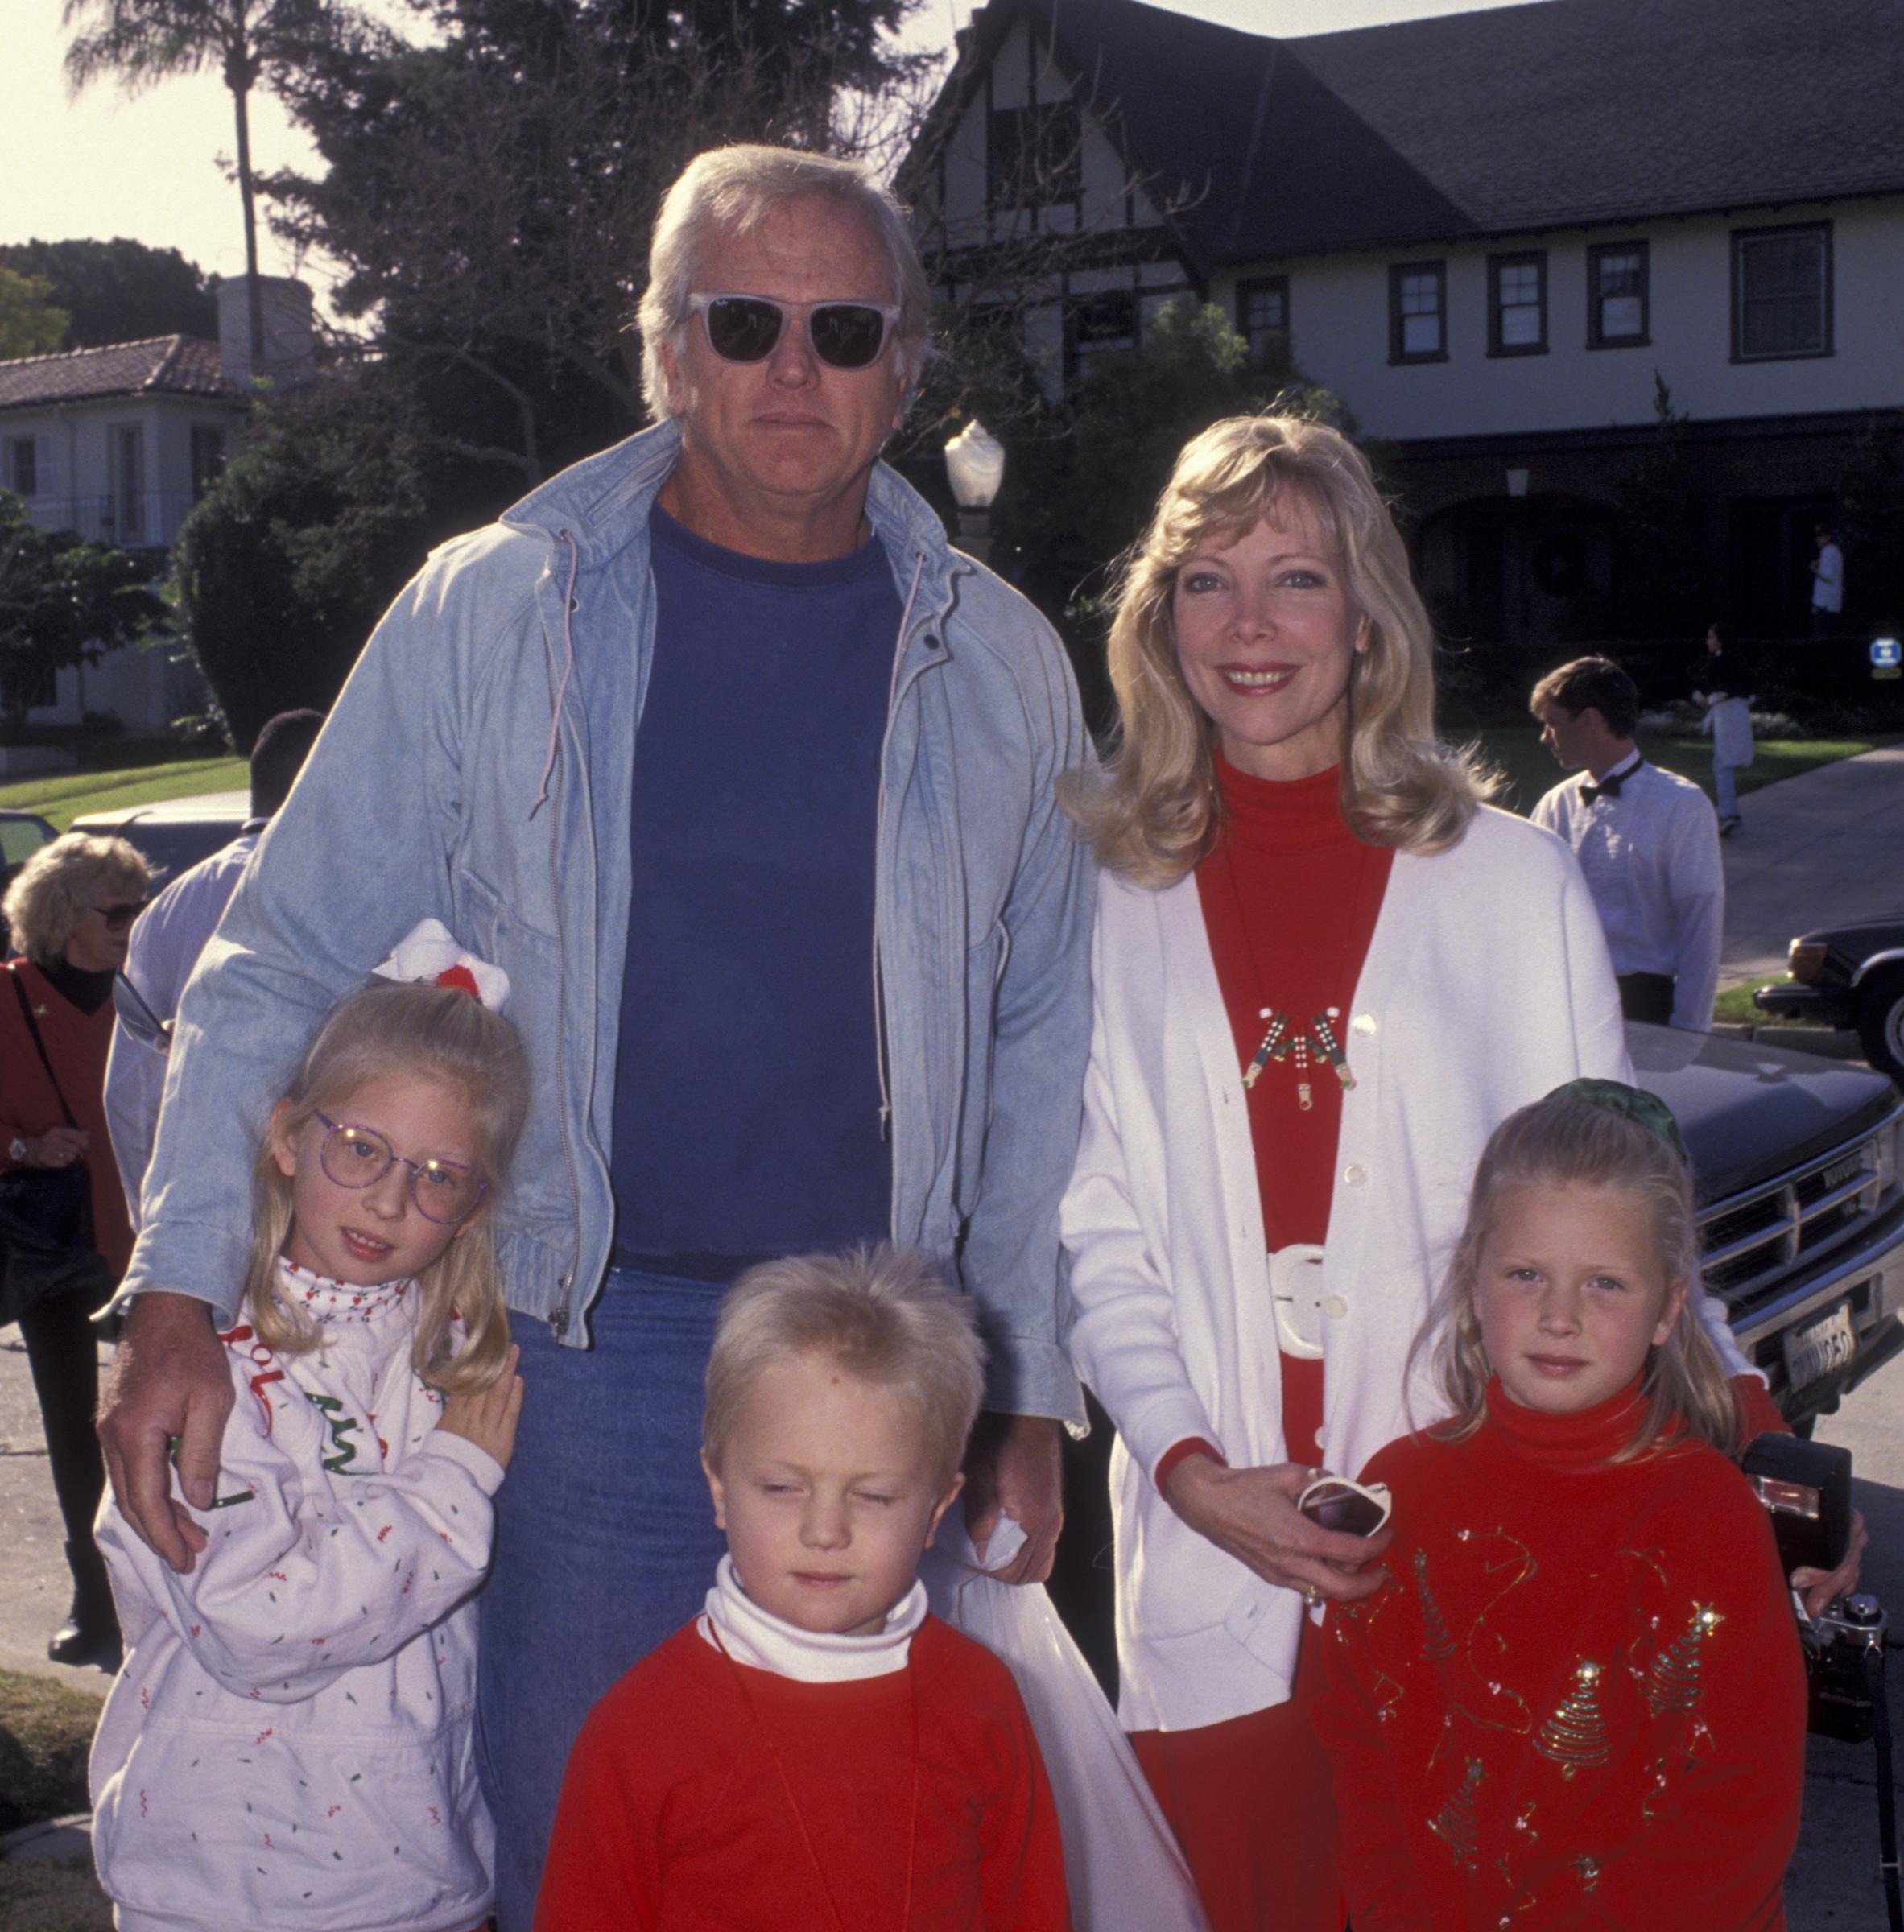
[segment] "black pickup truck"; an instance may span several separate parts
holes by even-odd
[[[1682,1127],[1695,1170],[1706,1289],[1724,1302],[1741,1349],[1769,1376],[1771,1393],[1793,1425],[1803,1428],[1904,1347],[1904,1191],[1899,1182],[1904,1099],[1889,1080],[1862,1067],[1768,1046],[1634,1023],[1627,1030],[1638,1081],[1671,1105]]]

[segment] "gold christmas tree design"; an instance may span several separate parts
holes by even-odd
[[[1444,1803],[1439,1815],[1431,1822],[1430,1829],[1448,1845],[1456,1866],[1471,1872],[1476,1868],[1477,1832],[1475,1792],[1485,1773],[1481,1761],[1468,1758],[1460,1784]]]
[[[1572,1690],[1540,1727],[1534,1748],[1560,1766],[1562,1778],[1570,1780],[1576,1769],[1605,1765],[1610,1753],[1599,1694],[1601,1666],[1592,1659],[1583,1659],[1576,1665]]]
[[[1696,1606],[1686,1629],[1671,1646],[1654,1654],[1647,1667],[1642,1688],[1650,1712],[1655,1718],[1667,1713],[1685,1713],[1694,1710],[1703,1698],[1703,1649],[1705,1643],[1724,1618],[1710,1606]]]
[[[1441,1662],[1454,1657],[1456,1646],[1427,1580],[1425,1551],[1418,1547],[1413,1558],[1417,1594],[1422,1613],[1424,1633],[1420,1655],[1426,1661]]]

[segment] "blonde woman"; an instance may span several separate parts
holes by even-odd
[[[1080,1154],[1063,1212],[1076,1314],[1072,1358],[1118,1428],[1112,1467],[1121,1716],[1191,1864],[1216,1932],[1342,1926],[1328,1768],[1307,1719],[1310,1612],[1377,1589],[1387,1533],[1365,1540],[1316,1527],[1295,1503],[1321,1467],[1351,1475],[1406,1426],[1407,1352],[1458,1235],[1476,1158],[1502,1117],[1571,1078],[1628,1073],[1617,995],[1596,911],[1572,855],[1557,839],[1485,803],[1487,779],[1435,737],[1431,631],[1398,533],[1361,455],[1334,429],[1287,415],[1220,422],[1186,448],[1121,582],[1109,654],[1124,736],[1106,782],[1072,803],[1105,869],[1096,933],[1094,1034]],[[1733,1373],[1745,1368],[1711,1306],[1704,1312]]]
[[[64,1530],[73,1593],[69,1616],[48,1642],[48,1656],[61,1663],[117,1665],[121,1642],[106,1575],[93,1542],[93,1521],[105,1484],[105,1468],[92,1423],[97,1397],[98,1335],[90,1322],[124,1271],[132,1249],[132,1230],[109,1145],[102,1086],[113,1024],[112,985],[147,893],[148,871],[138,851],[122,840],[68,833],[45,845],[27,861],[5,895],[5,920],[20,952],[0,972],[0,1173],[56,1173],[84,1166],[89,1212],[79,1232],[98,1256],[19,1313]]]

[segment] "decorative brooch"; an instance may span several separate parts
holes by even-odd
[[[1345,1091],[1357,1084],[1334,1030],[1333,1022],[1340,1018],[1340,1009],[1332,1006],[1311,1020],[1306,1030],[1292,1033],[1291,1018],[1279,1010],[1265,1007],[1258,1013],[1268,1023],[1263,1038],[1241,1077],[1245,1089],[1252,1089],[1266,1064],[1292,1058],[1298,1078],[1298,1106],[1303,1112],[1313,1109],[1313,1091],[1308,1076],[1311,1051],[1332,1068]]]

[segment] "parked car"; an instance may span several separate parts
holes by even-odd
[[[1772,1395],[1792,1423],[1803,1429],[1904,1347],[1904,1188],[1899,1182],[1904,1099],[1887,1078],[1861,1066],[1771,1046],[1635,1023],[1626,1029],[1638,1081],[1669,1104],[1681,1125],[1695,1170],[1705,1287],[1724,1302],[1734,1335],[1747,1358],[1767,1373]]]
[[[1869,1063],[1904,1087],[1904,912],[1862,922],[1815,930],[1791,940],[1789,956],[1791,983],[1761,988],[1753,996],[1758,1009],[1776,1017],[1821,1021],[1841,1030],[1856,1029]]]
[[[234,840],[250,819],[249,792],[235,790],[149,804],[88,813],[73,819],[72,831],[124,838],[140,852],[151,869],[151,890],[156,892],[178,874]]]
[[[37,814],[23,810],[0,808],[0,897],[3,894],[27,859],[58,835],[54,826]],[[0,959],[6,956],[11,948],[5,918],[0,914]]]

